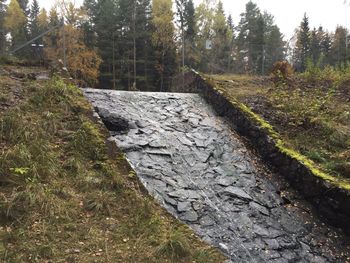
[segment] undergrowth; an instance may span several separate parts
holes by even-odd
[[[350,74],[347,69],[338,70],[327,66],[322,70],[316,67],[309,67],[305,73],[294,76],[287,83],[265,84],[265,88],[261,87],[262,83],[254,84],[260,79],[249,76],[244,77],[228,76],[213,76],[214,84],[227,96],[233,101],[242,101],[242,110],[251,112],[252,118],[256,120],[263,125],[267,125],[266,129],[271,133],[271,128],[279,133],[279,145],[280,150],[298,159],[311,169],[317,176],[333,182],[344,188],[350,188],[349,180],[350,176]]]
[[[0,159],[0,262],[221,262],[225,259],[220,253],[199,241],[188,228],[183,226],[163,211],[151,198],[144,194],[134,176],[122,155],[114,159],[108,157],[103,129],[91,119],[91,108],[77,88],[65,83],[58,77],[44,84],[34,83],[27,101],[4,112],[0,119],[1,154]]]

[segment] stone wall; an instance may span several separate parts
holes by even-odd
[[[321,216],[325,217],[331,224],[337,227],[341,227],[348,234],[350,234],[350,191],[342,188],[336,184],[329,182],[318,176],[306,165],[299,160],[281,151],[277,144],[276,138],[273,137],[267,129],[263,128],[255,121],[239,106],[224,96],[220,90],[216,89],[214,85],[193,70],[191,78],[187,76],[193,82],[187,83],[193,91],[197,89],[214,108],[219,115],[226,117],[234,129],[249,140],[254,148],[258,151],[262,158],[275,170],[289,181],[293,187],[297,189],[304,197],[314,205],[319,212]]]

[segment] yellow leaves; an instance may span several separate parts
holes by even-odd
[[[5,19],[5,28],[13,34],[15,34],[19,31],[25,26],[26,22],[26,17],[23,11],[20,7],[17,1],[18,0],[11,0],[10,4],[9,4],[7,13]]]
[[[152,36],[152,40],[154,45],[162,46],[164,49],[173,47],[174,43],[174,32],[175,30],[173,22],[172,0],[153,0],[153,16],[152,23],[157,30],[155,30]]]
[[[46,29],[48,26],[48,19],[49,21],[48,17],[47,12],[43,7],[40,12],[37,19],[38,19],[38,26],[42,29]]]
[[[72,24],[69,24],[64,27],[64,31],[61,29],[57,37],[58,37],[57,47],[52,43],[50,43],[50,39],[46,39],[46,44],[45,53],[48,58],[52,61],[58,62],[57,61],[63,58],[64,46],[66,47],[67,66],[69,71],[75,79],[81,80],[87,84],[92,86],[96,84],[99,73],[99,68],[102,61],[95,50],[87,48],[83,40],[83,35],[81,29],[76,27]]]

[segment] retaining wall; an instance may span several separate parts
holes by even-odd
[[[220,116],[224,116],[238,133],[249,139],[252,145],[259,153],[264,160],[276,171],[287,179],[295,189],[299,190],[300,193],[317,208],[321,216],[325,217],[331,224],[337,227],[341,227],[348,234],[350,234],[350,191],[333,182],[324,179],[317,175],[309,165],[306,165],[301,161],[287,153],[282,151],[276,138],[276,134],[272,134],[268,128],[262,127],[261,122],[254,120],[249,113],[242,108],[242,104],[224,96],[222,92],[216,88],[214,83],[194,71],[186,74],[186,83],[189,90],[194,91],[199,91],[202,95],[214,108]]]

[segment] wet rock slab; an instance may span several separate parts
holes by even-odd
[[[196,233],[206,241],[220,248],[235,262],[342,262],[333,255],[324,241],[329,239],[329,229],[321,232],[306,220],[312,220],[296,209],[293,214],[285,205],[285,201],[273,184],[261,176],[260,164],[252,156],[240,139],[230,128],[223,119],[219,118],[212,109],[199,95],[192,94],[143,93],[116,91],[107,91],[87,89],[84,94],[93,104],[102,119],[106,119],[111,130],[112,138],[124,152],[148,191],[171,213],[194,229]]]

